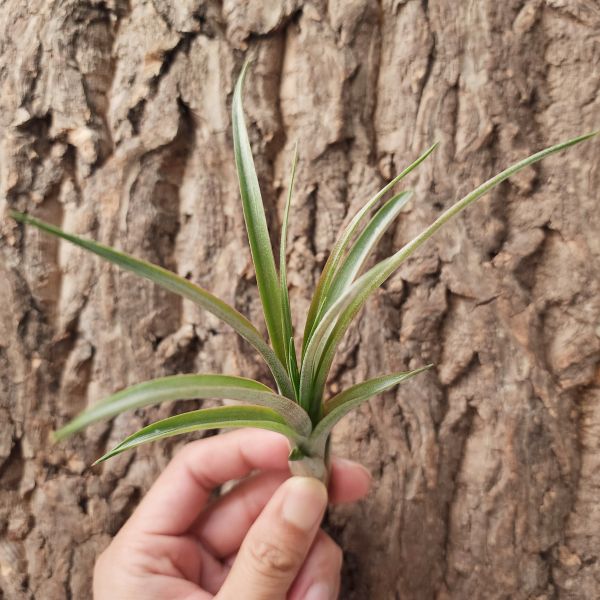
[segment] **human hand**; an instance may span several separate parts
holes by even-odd
[[[190,443],[180,451],[159,477],[132,516],[97,560],[94,575],[94,600],[205,600],[215,597],[220,600],[330,600],[338,597],[342,551],[319,526],[327,504],[327,491],[316,479],[290,477],[287,465],[288,445],[282,436],[258,430],[240,430]],[[333,459],[328,501],[335,503],[357,500],[367,494],[371,476],[359,465],[349,461]],[[226,481],[242,478],[257,469],[261,471],[244,480],[223,496],[209,503],[212,490]]]

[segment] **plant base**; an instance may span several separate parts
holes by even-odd
[[[289,467],[292,474],[296,476],[313,477],[320,480],[327,486],[329,479],[329,466],[326,464],[324,459],[317,457],[305,457],[299,460],[289,461]]]

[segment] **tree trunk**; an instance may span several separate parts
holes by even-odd
[[[380,258],[399,247],[464,192],[517,159],[550,144],[597,127],[600,110],[600,8],[593,0],[334,0],[246,2],[239,0],[90,0],[8,0],[1,5],[1,211],[13,207],[163,265],[203,285],[259,323],[263,322],[246,240],[234,168],[229,110],[233,84],[246,54],[255,57],[246,85],[245,103],[252,145],[272,232],[279,231],[293,145],[299,142],[300,160],[290,228],[289,276],[296,327],[301,327],[318,273],[344,219],[434,140],[441,146],[409,182],[418,192],[396,227],[381,243]],[[342,421],[333,435],[332,453],[362,461],[374,475],[373,490],[363,503],[331,510],[327,526],[346,551],[342,599],[587,599],[598,597],[600,576],[600,444],[599,141],[592,141],[526,170],[473,207],[434,238],[377,293],[346,338],[330,383],[330,393],[369,376],[435,362],[435,369],[374,400]],[[169,405],[125,415],[54,446],[49,433],[86,406],[124,385],[175,372],[225,372],[269,380],[256,355],[225,325],[178,298],[5,217],[0,226],[0,586],[6,599],[88,599],[94,559],[117,531],[182,440],[145,446],[94,469],[87,468],[103,451],[139,427],[182,407]]]

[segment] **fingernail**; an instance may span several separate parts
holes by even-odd
[[[321,519],[325,509],[327,501],[327,492],[323,484],[319,481],[311,477],[293,477],[284,484],[286,487],[286,494],[283,502],[282,513],[284,520],[296,527],[304,531],[310,531]]]
[[[333,600],[333,590],[328,583],[322,582],[317,582],[312,585],[304,597],[304,600]]]

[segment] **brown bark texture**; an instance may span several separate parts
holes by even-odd
[[[107,448],[149,421],[201,404],[193,401],[123,415],[58,445],[50,444],[50,432],[84,407],[129,384],[176,372],[223,372],[270,380],[254,352],[229,328],[185,301],[6,217],[10,206],[173,269],[233,304],[262,327],[262,316],[246,239],[233,160],[230,109],[233,84],[246,54],[256,57],[247,81],[244,107],[271,230],[279,230],[293,146],[298,140],[300,157],[289,239],[289,278],[296,325],[301,327],[315,281],[340,226],[362,203],[436,139],[441,146],[408,182],[417,195],[379,247],[380,259],[410,239],[464,192],[519,158],[600,125],[600,6],[596,0],[277,0],[245,2],[241,0],[6,0],[0,7],[1,200],[0,293],[0,596],[9,599],[89,599],[93,563],[183,440],[149,445],[92,470],[86,467]],[[374,475],[373,490],[364,502],[332,510],[326,526],[345,550],[343,599],[587,599],[600,597],[600,190],[599,143],[596,139],[526,170],[468,209],[407,262],[371,300],[344,341],[329,384],[330,393],[368,377],[434,362],[435,369],[368,403],[342,421],[333,434],[332,453],[362,461]]]

